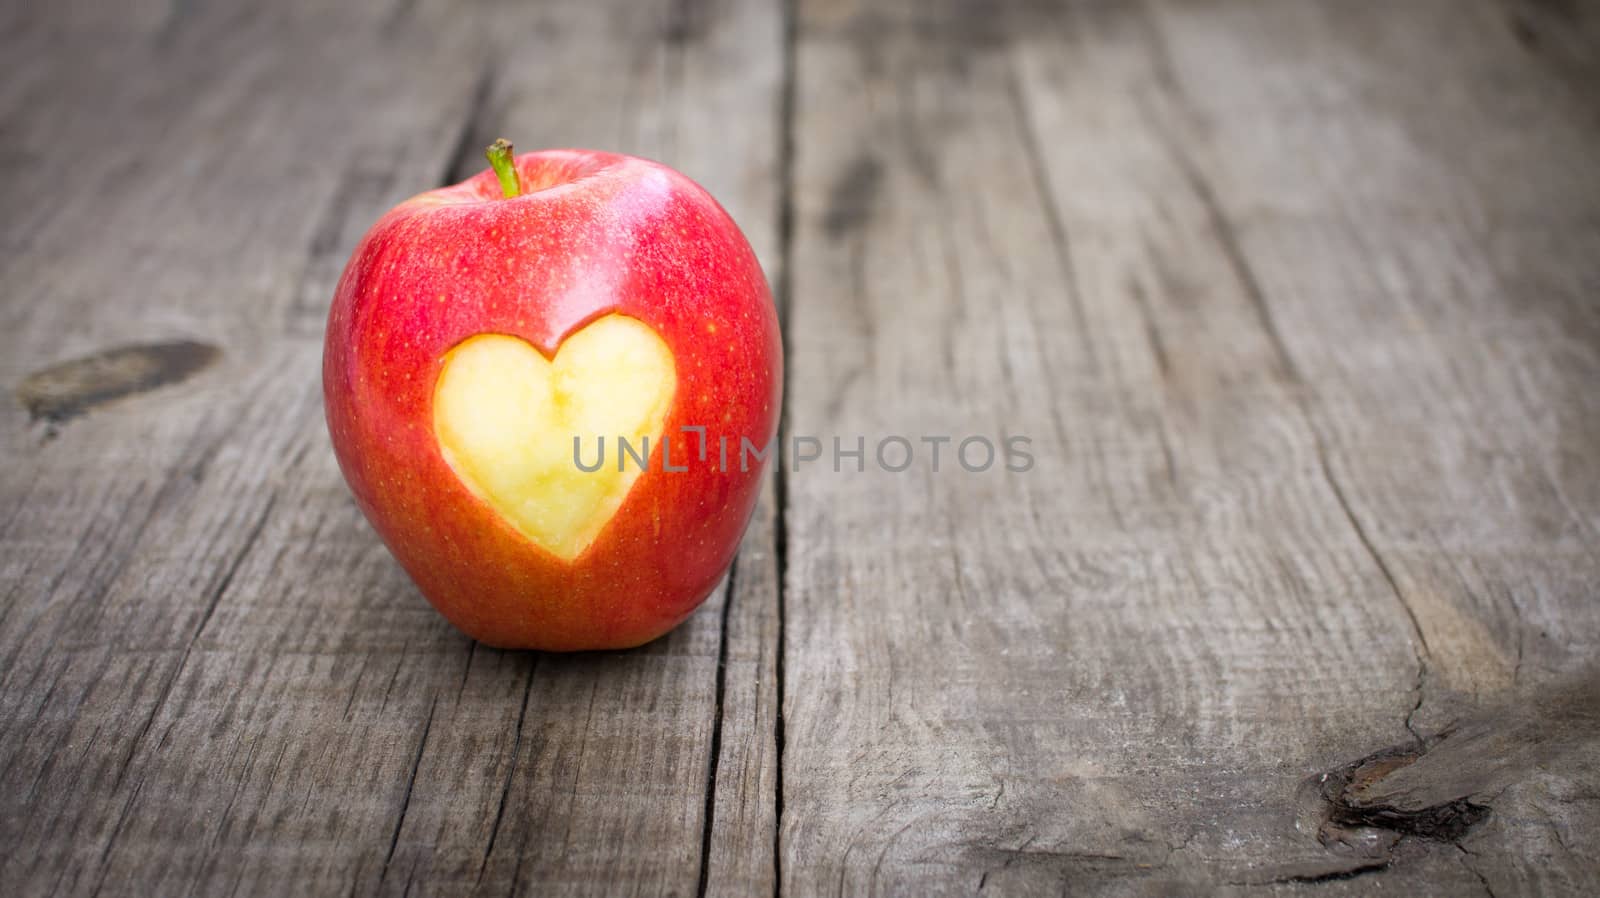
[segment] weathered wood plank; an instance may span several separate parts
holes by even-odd
[[[1593,789],[1600,760],[1591,724],[1558,756],[1533,749],[1573,741],[1564,734],[1593,710],[1559,697],[1572,690],[1600,692],[1593,661],[1600,633],[1597,509],[1600,334],[1590,287],[1600,276],[1600,179],[1592,164],[1600,129],[1592,114],[1596,75],[1583,76],[1528,44],[1519,5],[1422,3],[1396,9],[1364,4],[1336,14],[1314,6],[1278,9],[1273,16],[1199,19],[1180,6],[1163,18],[1173,115],[1221,124],[1194,151],[1195,177],[1216,186],[1218,220],[1236,222],[1238,258],[1252,273],[1305,388],[1304,400],[1324,446],[1327,477],[1419,630],[1423,677],[1411,727],[1423,735],[1450,734],[1414,768],[1463,774],[1499,769],[1497,782],[1471,790],[1493,813],[1459,840],[1462,864],[1498,893],[1593,891],[1600,869],[1561,837],[1600,825],[1593,803],[1570,797]],[[1543,725],[1484,741],[1451,724],[1509,696],[1522,705],[1552,709]],[[1244,68],[1236,51],[1271,28],[1320,36],[1314,44],[1272,46]],[[1264,117],[1284,123],[1271,150],[1244,125]],[[1348,120],[1330,147],[1319,116]],[[1353,72],[1336,91],[1317,72]],[[1379,92],[1366,87],[1375,72],[1396,72]]]
[[[775,475],[765,490],[742,549],[723,614],[724,642],[719,700],[722,724],[716,735],[707,849],[700,894],[735,896],[774,894],[776,884],[777,781],[779,764],[777,740],[779,632],[779,561],[775,545]]]
[[[374,35],[291,35],[245,29],[174,36],[167,46],[95,37],[23,44],[31,84],[5,115],[29,169],[7,169],[4,192],[29,214],[8,219],[5,362],[9,382],[45,362],[142,338],[194,337],[221,348],[221,360],[188,383],[125,399],[61,425],[28,425],[8,403],[4,562],[8,591],[3,629],[4,870],[0,876],[19,892],[169,891],[236,880],[251,866],[241,849],[259,820],[244,813],[262,792],[332,781],[349,796],[329,798],[306,818],[327,837],[300,842],[299,865],[277,865],[309,880],[338,857],[337,835],[383,843],[399,794],[362,782],[403,782],[410,757],[391,734],[410,727],[394,714],[346,739],[313,730],[305,698],[317,691],[341,709],[349,686],[340,646],[363,632],[318,630],[328,619],[292,614],[319,578],[347,602],[328,617],[352,623],[365,587],[385,582],[367,536],[328,542],[348,551],[342,561],[311,555],[350,580],[277,563],[334,519],[353,535],[355,520],[324,457],[316,340],[291,338],[283,325],[316,242],[317,213],[355,159],[379,158],[398,183],[439,177],[471,78],[422,74],[415,62],[451,71],[465,45],[445,29],[427,41],[380,46]],[[371,602],[362,626],[382,643],[384,621],[435,624]],[[323,753],[342,747],[365,776],[341,775]],[[296,850],[287,827],[266,853],[278,860]],[[37,184],[55,184],[60,192],[38,197]],[[351,67],[336,50],[368,60]],[[317,104],[286,101],[315,92]]]
[[[562,4],[497,10],[440,0],[348,5],[307,0],[246,11],[223,4],[130,4],[116,16],[75,3],[0,8],[2,159],[0,374],[10,386],[65,358],[128,393],[61,420],[30,421],[20,403],[0,409],[0,880],[21,893],[523,892],[668,894],[1263,891],[1589,893],[1597,887],[1595,686],[1600,340],[1593,18],[1579,6],[1525,2],[1032,4],[803,3],[793,120],[786,121],[779,3]],[[540,658],[476,648],[429,611],[349,503],[325,446],[315,371],[325,302],[349,247],[378,212],[406,194],[477,168],[476,147],[505,132],[523,145],[600,145],[663,159],[709,186],[748,231],[770,274],[779,271],[783,130],[795,135],[791,435],[820,437],[824,453],[765,495],[728,589],[672,636],[634,653]],[[919,436],[1032,436],[1033,470],[967,474],[947,443],[935,474]],[[909,436],[921,461],[904,473],[831,471],[831,438]],[[178,338],[221,348],[190,367],[146,349],[109,364],[104,349]]]
[[[941,471],[834,473],[825,459],[789,476],[781,866],[785,892],[862,894],[1272,888],[1364,875],[1360,890],[1453,894],[1488,884],[1584,891],[1600,870],[1571,850],[1545,873],[1550,832],[1589,831],[1592,748],[1555,771],[1523,770],[1525,787],[1559,810],[1503,795],[1504,811],[1458,842],[1374,835],[1361,845],[1324,844],[1300,823],[1329,809],[1302,785],[1507,689],[1496,648],[1526,637],[1491,596],[1522,592],[1541,609],[1550,687],[1592,658],[1590,584],[1594,432],[1568,394],[1593,374],[1593,345],[1569,346],[1560,334],[1594,326],[1578,285],[1593,278],[1592,253],[1570,227],[1592,220],[1592,124],[1574,113],[1486,7],[1216,3],[1044,6],[803,4],[799,56],[792,434],[830,436],[1032,435],[1037,466],[1028,473]],[[1555,392],[1509,402],[1524,373],[1463,378],[1420,353],[1375,292],[1342,293],[1374,260],[1323,234],[1336,225],[1402,252],[1424,252],[1459,201],[1485,203],[1498,227],[1483,248],[1517,277],[1481,282],[1476,302],[1433,291],[1431,339],[1442,359],[1482,357],[1482,337],[1517,324],[1519,358]],[[1515,496],[1455,456],[1477,414],[1520,436],[1501,450],[1508,476],[1561,445],[1562,480],[1523,470]],[[1446,173],[1400,141],[1405,127],[1444,150],[1483,136],[1495,145]],[[1491,567],[1488,595],[1430,589],[1427,566]],[[1530,116],[1525,129],[1494,128],[1466,101],[1493,83],[1504,113]],[[1412,84],[1420,107],[1440,83],[1457,84],[1461,102],[1418,116],[1389,86]],[[1467,700],[1448,706],[1432,674],[1448,649]],[[1494,159],[1527,158],[1540,174],[1494,187]],[[1419,258],[1417,275],[1451,278],[1462,260]],[[1437,29],[1453,36],[1424,58],[1408,51]],[[1462,521],[1463,495],[1489,513]]]
[[[769,268],[776,264],[778,8],[754,3],[714,18],[671,3],[652,10],[580,2],[522,12],[421,3],[389,9],[283,6],[253,14],[212,5],[161,23],[31,16],[7,47],[19,73],[1,92],[7,157],[38,163],[0,173],[8,207],[29,211],[0,225],[0,257],[9,283],[0,371],[12,385],[46,364],[134,340],[194,337],[222,348],[221,360],[186,382],[99,406],[67,422],[29,423],[19,405],[4,408],[6,604],[0,614],[1,879],[27,892],[537,891],[653,894],[741,888],[761,875],[741,861],[711,870],[705,854],[772,842],[772,684],[740,681],[771,665],[776,615],[770,521],[758,522],[746,544],[751,568],[730,608],[719,594],[681,630],[639,652],[542,658],[476,648],[428,609],[353,508],[325,446],[318,384],[321,325],[333,281],[359,234],[388,204],[476,167],[477,146],[503,130],[527,145],[593,145],[650,155],[683,168],[713,190],[747,230]],[[729,768],[707,797],[722,690],[736,696],[721,723]],[[712,830],[707,811],[724,805],[738,831]],[[576,80],[605,51],[628,62]],[[716,670],[722,655],[738,661],[731,683]],[[724,609],[738,631],[723,645]]]

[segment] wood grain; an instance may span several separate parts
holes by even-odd
[[[770,0],[193,4],[0,3],[0,276],[0,458],[0,881],[6,894],[1202,894],[1589,895],[1599,890],[1600,464],[1600,106],[1600,15],[1588,4],[1528,0],[1031,2]],[[783,451],[727,583],[677,632],[634,652],[553,657],[476,647],[431,611],[359,516],[328,452],[317,376],[326,303],[351,247],[398,199],[480,169],[479,147],[504,134],[523,146],[595,146],[659,158],[709,187],[749,235],[782,301],[789,363],[786,437],[816,438],[821,459]],[[1030,471],[963,470],[959,443],[1029,437]],[[913,444],[907,471],[882,471],[873,451],[889,435]]]
[[[770,758],[753,727],[772,716],[774,694],[749,678],[734,687],[740,718],[726,726],[728,814],[741,814],[739,832],[712,831],[706,792],[721,715],[718,660],[769,657],[775,594],[769,524],[753,528],[732,643],[723,644],[724,595],[669,637],[637,652],[549,658],[479,649],[428,609],[355,511],[325,445],[318,381],[321,329],[334,280],[359,235],[389,204],[479,168],[479,146],[503,131],[527,145],[591,145],[656,156],[711,186],[775,265],[778,68],[759,76],[782,34],[776,7],[753,3],[679,34],[674,6],[620,18],[621,4],[574,3],[519,13],[424,5],[404,10],[278,8],[258,15],[208,7],[155,30],[130,20],[115,38],[68,20],[32,24],[15,39],[25,79],[7,92],[8,150],[34,167],[5,171],[4,191],[33,217],[7,220],[6,378],[13,383],[54,361],[143,338],[194,337],[221,348],[220,362],[180,384],[139,392],[58,425],[6,408],[6,602],[1,627],[4,881],[29,893],[509,892],[682,894],[758,876],[739,865],[710,869],[712,847],[740,850],[771,813]],[[617,45],[632,61],[574,89],[551,58]],[[748,121],[733,139],[686,126],[699,114]],[[73,188],[51,203],[38,188],[51,182]]]
[[[824,462],[790,475],[786,582],[782,889],[801,894],[1148,892],[1312,885],[1404,894],[1477,890],[1584,892],[1600,870],[1552,834],[1589,830],[1590,805],[1548,800],[1593,789],[1592,743],[1553,768],[1522,764],[1485,823],[1457,839],[1319,839],[1300,786],[1384,747],[1409,745],[1481,700],[1557,688],[1592,664],[1592,463],[1580,459],[1598,435],[1570,399],[1597,359],[1581,283],[1593,280],[1592,122],[1503,26],[1494,7],[1288,4],[856,5],[804,4],[798,82],[792,433],[1032,435],[1038,466],[1026,474],[834,472]],[[1512,606],[1535,605],[1546,622],[1538,676],[1527,666],[1535,636]],[[1496,179],[1494,159],[1540,159]]]

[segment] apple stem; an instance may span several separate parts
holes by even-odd
[[[499,138],[487,148],[486,155],[499,180],[505,197],[514,198],[522,194],[522,188],[514,162],[513,144],[504,138]]]

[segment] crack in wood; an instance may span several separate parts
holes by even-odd
[[[1062,274],[1077,327],[1079,342],[1091,369],[1100,369],[1098,351],[1090,337],[1093,332],[1089,326],[1080,279],[1073,257],[1070,235],[1057,200],[1036,129],[1013,63],[1006,70],[1006,88],[1013,115],[1017,123],[1020,142],[1026,154],[1030,179],[1034,185],[1050,236],[1056,259]]]
[[[438,700],[436,695],[430,704],[430,708],[412,761],[402,802],[390,840],[379,879],[380,883],[386,879],[392,862],[410,805],[415,785],[433,722]]]
[[[799,18],[798,0],[784,0],[782,7],[782,82],[779,106],[779,146],[778,150],[779,196],[778,235],[780,262],[777,295],[781,342],[786,368],[792,355],[793,292],[796,201],[796,139]],[[773,895],[780,896],[783,890],[784,775],[787,623],[788,523],[789,475],[787,469],[788,454],[784,448],[791,426],[792,376],[783,379],[779,432],[780,447],[775,456],[775,495],[774,550],[776,568],[777,643],[774,660],[776,704],[774,727],[775,758],[774,762]]]
[[[537,668],[537,655],[530,662],[508,762],[494,818],[474,885],[480,885],[496,844],[503,819],[511,787],[517,768],[524,727]]]
[[[1312,427],[1312,437],[1321,473],[1344,516],[1366,552],[1378,568],[1407,617],[1417,642],[1412,650],[1418,667],[1413,689],[1415,699],[1402,724],[1420,749],[1426,744],[1415,728],[1414,719],[1424,702],[1426,678],[1431,651],[1416,611],[1407,599],[1389,565],[1371,539],[1366,529],[1352,507],[1339,480],[1334,476],[1320,434]]]
[[[1264,882],[1232,881],[1229,885],[1292,884],[1317,884],[1355,879],[1359,877],[1388,870],[1391,865],[1389,859],[1319,872],[1298,873],[1275,877]]]
[[[725,581],[723,605],[720,616],[719,641],[714,693],[712,733],[707,766],[700,867],[696,894],[704,898],[708,889],[714,825],[717,776],[720,763],[729,643],[728,635],[729,617],[735,594],[735,586],[738,573],[738,557],[736,556]]]
[[[1333,474],[1325,441],[1303,391],[1311,384],[1300,370],[1273,316],[1265,291],[1245,253],[1240,238],[1207,177],[1179,139],[1172,135],[1160,117],[1147,107],[1144,114],[1151,119],[1153,131],[1161,137],[1168,156],[1200,206],[1233,276],[1251,304],[1285,379],[1296,387],[1291,392],[1293,406],[1298,410],[1310,436],[1321,473],[1338,506],[1366,553],[1373,560],[1408,620],[1416,641],[1412,648],[1418,669],[1412,689],[1415,698],[1402,723],[1419,747],[1424,743],[1414,726],[1414,719],[1424,701],[1430,649],[1418,614],[1402,590],[1392,570],[1354,510],[1340,481]],[[1181,109],[1192,109],[1192,103],[1171,68],[1170,52],[1153,22],[1146,21],[1147,40],[1155,63],[1156,80],[1162,91]]]

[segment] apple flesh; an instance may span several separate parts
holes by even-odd
[[[587,471],[575,463],[573,437],[593,436],[588,442],[597,451],[609,434],[637,447],[660,442],[663,422],[676,389],[673,355],[663,340],[635,319],[613,314],[587,325],[564,341],[555,359],[547,360],[523,340],[498,333],[470,337],[447,354],[434,398],[434,424],[444,457],[463,482],[533,542],[568,562],[575,560],[615,514],[643,468],[623,462]]]
[[[590,151],[547,151],[511,158],[507,145],[491,169],[456,185],[421,194],[392,209],[363,238],[339,282],[329,317],[323,368],[327,420],[336,456],[359,507],[429,601],[462,631],[492,646],[557,650],[624,648],[647,642],[676,626],[707,597],[730,564],[759,492],[764,464],[720,464],[719,445],[767,447],[777,426],[782,364],[776,312],[754,253],[729,216],[707,193],[681,174],[643,159]],[[618,438],[650,450],[645,466],[618,456]],[[593,472],[579,467],[576,439],[589,466],[603,438],[606,462]]]

